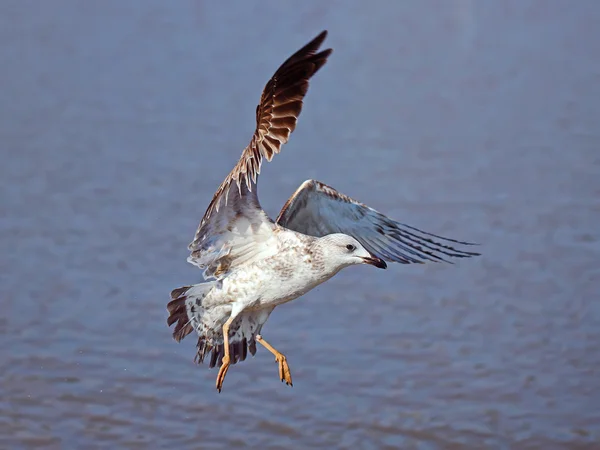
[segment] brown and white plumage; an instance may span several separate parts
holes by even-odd
[[[308,180],[287,201],[276,221],[271,220],[262,209],[257,195],[257,181],[263,159],[270,161],[287,141],[294,130],[311,77],[324,65],[332,50],[318,51],[328,33],[324,31],[284,62],[265,86],[256,113],[256,131],[238,162],[216,191],[189,247],[191,252],[188,261],[202,269],[206,282],[173,290],[168,307],[168,325],[176,324],[173,335],[178,342],[194,330],[199,334],[197,361],[201,362],[211,350],[210,367],[223,362],[216,382],[219,390],[229,364],[245,359],[247,350],[254,354],[257,340],[276,356],[280,365],[280,376],[292,384],[285,357],[257,336],[275,306],[297,298],[349,265],[366,263],[381,268],[387,267],[384,261],[407,263],[445,260],[449,257],[464,258],[478,254],[453,248],[450,244],[470,244],[434,235],[395,221],[318,181]]]
[[[256,110],[256,128],[249,144],[244,150],[238,162],[216,191],[188,248],[191,252],[188,261],[204,270],[203,275],[206,280],[222,280],[236,267],[271,256],[277,251],[276,247],[267,245],[267,241],[274,240],[276,226],[261,208],[257,195],[256,183],[263,159],[270,161],[287,141],[294,130],[309,86],[309,80],[325,63],[332,50],[318,51],[328,32],[324,31],[287,59],[278,69],[265,86]],[[197,308],[189,303],[200,296],[193,291],[190,297],[190,287],[173,290],[168,308],[170,314],[168,324],[176,324],[173,336],[179,341],[192,331],[194,319],[189,317],[191,308]],[[222,339],[217,336],[222,322],[213,318],[215,307],[205,311],[200,320],[210,333],[201,334],[198,344],[198,360],[202,363],[205,353],[212,350],[211,368],[215,363],[215,355],[223,354]],[[253,335],[259,332],[269,315],[244,312],[233,325],[239,325],[239,330],[252,330],[252,333],[241,333],[239,341],[247,342],[252,355],[255,350]],[[239,359],[245,359],[245,351],[234,347],[234,352],[243,355]],[[226,316],[217,312],[220,319]],[[234,334],[232,342],[237,342]]]
[[[302,101],[309,88],[309,80],[325,63],[332,50],[328,49],[317,53],[328,32],[324,31],[286,60],[279,68],[265,86],[259,104],[256,109],[256,129],[249,144],[244,150],[238,162],[216,191],[208,207],[189,248],[191,254],[188,261],[205,269],[205,278],[222,277],[232,265],[242,264],[253,258],[260,257],[261,246],[255,245],[272,238],[273,223],[260,206],[257,194],[256,185],[264,157],[269,162],[287,141],[294,130],[303,105]]]

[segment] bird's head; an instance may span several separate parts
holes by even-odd
[[[363,246],[360,242],[351,236],[345,234],[338,233],[325,236],[320,239],[320,243],[330,263],[336,265],[340,269],[351,265],[362,264],[369,264],[382,269],[387,268],[387,264],[381,259],[370,254]]]

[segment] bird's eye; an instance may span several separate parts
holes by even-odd
[[[353,245],[351,244],[347,244],[349,245],[346,245],[347,250],[352,252],[353,251],[357,248]]]

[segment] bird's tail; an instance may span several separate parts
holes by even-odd
[[[216,282],[212,281],[210,282],[202,283],[189,286],[185,286],[175,289],[171,293],[171,300],[167,305],[169,316],[167,320],[168,325],[176,324],[173,334],[174,339],[179,342],[190,333],[193,331],[192,318],[196,312],[202,309],[202,301],[208,294],[214,286]]]

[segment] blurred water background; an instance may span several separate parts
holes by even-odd
[[[600,2],[530,1],[263,2],[2,0],[0,4],[0,342],[0,448],[158,448],[539,449],[600,449],[600,79]],[[221,395],[214,390],[215,370],[194,366],[195,338],[175,344],[167,327],[165,306],[171,288],[199,281],[200,272],[186,263],[187,246],[216,187],[235,163],[254,129],[254,109],[264,84],[282,61],[323,29],[331,31],[325,45],[335,48],[328,64],[313,80],[297,130],[283,152],[262,170],[261,203],[273,217],[302,180],[319,179],[397,219],[435,233],[482,243],[482,257],[453,265],[391,266],[386,272],[367,267],[350,268],[301,299],[276,309],[262,333],[288,356],[295,384],[291,390],[277,380],[277,365],[266,351],[230,370]]]

